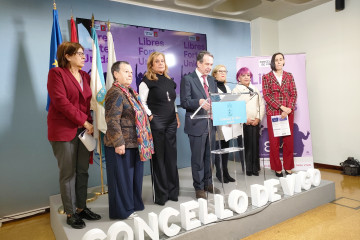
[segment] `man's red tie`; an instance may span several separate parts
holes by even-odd
[[[209,97],[209,90],[208,86],[206,82],[206,75],[202,75],[203,80],[203,84],[204,88],[207,98],[208,103],[211,105],[211,99]],[[209,118],[213,119],[211,111],[211,108],[209,113],[211,117]]]
[[[208,100],[209,98],[209,91],[208,86],[206,82],[206,75],[202,75],[203,81],[203,85],[207,98]]]

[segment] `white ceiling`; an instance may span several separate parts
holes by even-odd
[[[120,2],[135,5],[159,9],[168,11],[177,12],[201,16],[238,21],[250,21],[259,17],[275,20],[279,20],[317,6],[332,0],[109,0],[111,1]]]

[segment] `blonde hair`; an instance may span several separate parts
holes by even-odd
[[[163,53],[159,52],[152,52],[149,57],[147,61],[147,71],[145,74],[146,78],[150,80],[158,80],[158,78],[156,75],[156,74],[153,69],[152,69],[155,58],[156,58],[161,55],[162,56],[163,56],[165,64],[165,69],[164,73],[163,73],[165,77],[170,79],[169,75],[167,74],[168,70],[168,67],[166,63],[165,56]]]
[[[216,75],[221,67],[225,68],[227,70],[225,66],[226,65],[220,65],[222,64],[218,65],[217,65],[214,67],[211,75],[216,79],[215,75]],[[224,84],[225,83],[227,82],[225,78]]]

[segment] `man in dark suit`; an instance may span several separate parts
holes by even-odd
[[[191,163],[193,183],[196,193],[196,198],[206,198],[205,190],[211,193],[220,193],[220,191],[213,186],[211,174],[211,164],[210,159],[211,155],[210,150],[210,139],[211,137],[211,144],[215,145],[215,137],[214,139],[215,130],[211,123],[211,128],[208,127],[208,119],[204,118],[200,119],[190,119],[190,117],[202,104],[202,108],[196,115],[206,115],[210,108],[209,97],[209,93],[217,93],[217,89],[214,78],[210,74],[213,64],[213,56],[210,52],[202,51],[197,56],[197,67],[194,72],[187,75],[182,78],[180,88],[180,95],[181,105],[186,111],[184,132],[188,135],[192,154],[191,159]],[[209,135],[209,129],[210,129],[210,137]]]

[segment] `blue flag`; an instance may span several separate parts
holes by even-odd
[[[62,39],[60,27],[58,19],[58,14],[56,8],[56,6],[54,6],[53,13],[53,23],[51,37],[50,50],[50,54],[49,71],[52,67],[53,68],[58,66],[57,58],[56,57],[58,45],[59,45],[62,43]],[[46,110],[48,111],[50,103],[50,98],[48,94]]]

